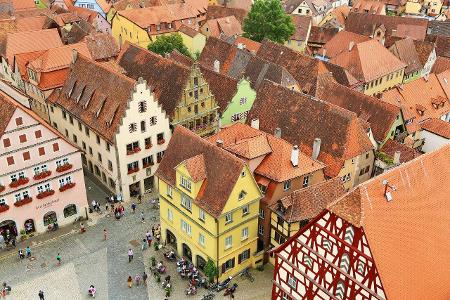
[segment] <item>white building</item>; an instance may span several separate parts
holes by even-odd
[[[421,149],[425,153],[433,151],[446,145],[450,143],[450,123],[440,119],[426,119],[421,125],[422,130],[421,135],[424,141],[424,143]]]
[[[48,99],[50,120],[52,125],[84,150],[83,161],[84,165],[115,194],[122,194],[125,200],[154,188],[154,174],[166,148],[171,135],[168,118],[157,101],[146,82],[140,78],[137,82],[101,64],[90,60],[80,55],[75,55],[68,79],[60,91],[55,91]]]

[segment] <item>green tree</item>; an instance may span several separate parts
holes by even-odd
[[[244,37],[260,42],[265,38],[278,43],[284,43],[294,34],[295,30],[291,17],[286,14],[281,4],[280,0],[255,0],[250,11],[244,21],[243,29],[244,33]]]
[[[187,48],[183,43],[182,36],[178,33],[168,35],[164,35],[157,38],[155,42],[148,44],[148,50],[163,56],[166,54],[171,53],[175,48],[181,53],[189,57],[192,57]]]
[[[209,257],[208,260],[204,268],[204,272],[207,277],[208,277],[209,281],[209,282],[213,282],[215,277],[218,276],[218,270],[214,262]]]

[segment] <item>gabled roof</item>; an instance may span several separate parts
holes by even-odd
[[[204,166],[204,172],[200,172],[206,175],[199,193],[194,201],[201,208],[216,218],[220,216],[237,181],[245,165],[244,161],[225,150],[203,139],[189,130],[181,126],[176,126],[164,156],[155,174],[159,178],[173,186],[175,185],[176,175],[176,166],[183,162],[199,155],[203,156]]]
[[[331,38],[339,32],[339,28],[332,28],[315,26],[311,26],[311,30],[309,39],[308,40],[308,44],[324,44],[328,42]]]
[[[76,61],[71,67],[70,74],[61,90],[55,90],[50,96],[47,101],[52,104],[61,106],[90,127],[94,131],[112,144],[115,143],[114,138],[126,109],[135,85],[135,81],[83,56],[78,55]]]
[[[127,42],[123,46],[117,60],[118,65],[124,69],[127,76],[135,80],[140,77],[144,78],[153,89],[156,97],[168,116],[172,118],[176,106],[181,101],[183,90],[188,81],[191,71],[188,67],[149,51],[145,49]]]
[[[285,68],[294,78],[298,82],[303,92],[314,94],[315,92],[318,76],[324,73],[331,73],[335,81],[347,86],[351,86],[357,83],[356,79],[340,66],[309,57],[287,47],[272,42],[268,40],[264,40],[260,48],[257,53],[257,56]]]
[[[428,28],[427,33],[428,35],[443,36],[450,36],[450,22],[444,21],[445,22],[441,21],[432,20],[428,22]]]
[[[424,121],[420,124],[422,129],[430,132],[445,138],[450,139],[450,123],[436,118],[432,118]]]
[[[129,7],[130,8],[135,8],[133,9],[139,8],[143,8],[153,6],[160,6],[162,5],[161,0],[121,0],[112,4],[112,7],[116,9],[117,11],[124,10]]]
[[[363,0],[359,0],[354,3],[351,11],[356,13],[373,14],[385,14],[386,12],[386,7],[384,2],[382,1]]]
[[[412,148],[404,144],[399,143],[395,140],[388,139],[381,149],[380,150],[381,152],[385,154],[392,159],[394,158],[395,152],[399,151],[400,153],[400,163],[404,163],[409,161],[421,155],[421,153],[415,149]]]
[[[291,14],[291,18],[296,31],[294,33],[290,38],[291,40],[302,41],[306,41],[308,36],[308,33],[312,24],[312,19],[310,16],[292,15]]]
[[[330,78],[330,76],[322,76],[319,80],[316,96],[318,98],[353,112],[357,114],[359,118],[362,118],[369,123],[375,139],[377,142],[381,142],[385,140],[389,133],[400,112],[400,108],[395,105],[381,101],[378,99],[364,94],[360,92],[346,87],[337,83]]]
[[[228,37],[229,36],[240,35],[243,33],[241,25],[234,15],[216,19],[211,19],[207,20],[204,26],[208,26],[210,35],[219,38],[222,34]]]
[[[239,36],[233,41],[234,45],[239,46],[237,45],[241,44],[245,47],[244,48],[253,53],[256,53],[258,50],[261,44],[260,43],[249,39],[241,36]]]
[[[370,40],[368,41],[359,43],[352,47],[350,51],[341,52],[340,54],[331,59],[331,62],[344,68],[350,72],[355,78],[364,82],[369,82],[406,67],[407,66],[385,48],[376,40]]]
[[[343,195],[345,192],[342,182],[340,178],[335,178],[304,188],[295,191],[269,206],[272,211],[277,212],[281,204],[284,207],[283,220],[289,223],[299,222],[305,220],[309,220],[315,217],[332,202]]]
[[[48,17],[46,16],[30,16],[32,17],[28,17],[20,18],[16,19],[16,25],[19,31],[29,31],[45,29],[46,28],[44,28],[48,21]]]
[[[332,58],[343,52],[348,50],[351,44],[351,43],[356,44],[369,40],[369,37],[351,32],[347,31],[340,31],[329,40],[323,47],[319,53],[327,57]]]
[[[321,169],[325,168],[325,165],[300,152],[298,155],[298,166],[294,167],[291,162],[291,157],[293,145],[281,138],[278,138],[270,134],[241,123],[236,123],[222,129],[216,134],[206,139],[212,143],[216,143],[220,139],[223,143],[223,148],[241,158],[249,160],[264,157],[264,158],[255,169],[254,173],[277,182],[281,182],[308,174]]]
[[[179,31],[180,32],[185,34],[192,38],[199,34],[201,34],[200,32],[196,30],[191,27],[187,26],[183,24],[183,25],[180,26]]]
[[[422,64],[415,46],[414,40],[410,38],[406,38],[395,42],[389,49],[397,58],[407,65],[405,69],[405,74],[410,74],[417,71],[421,71],[424,65]]]
[[[0,93],[0,137],[3,136],[4,132],[8,125],[16,109],[16,107],[12,102],[12,101],[7,100],[8,96],[4,96],[3,93]]]
[[[450,36],[438,36],[435,41],[436,51],[436,55],[441,57],[450,58]]]
[[[206,173],[205,158],[203,154],[199,154],[195,156],[194,156],[183,161],[182,164],[184,164],[194,182],[198,182],[202,180],[206,179]]]
[[[450,186],[450,168],[443,167],[450,165],[450,144],[436,151],[430,152],[361,184],[355,189],[345,195],[329,206],[329,210],[345,220],[358,227],[362,227],[364,231],[386,294],[389,299],[407,299],[413,295],[417,299],[448,299],[448,289],[450,262],[446,248],[450,241],[450,230],[449,223],[450,201],[448,201],[448,186]],[[392,201],[387,201],[384,194],[385,190],[384,180],[396,189],[388,188],[392,197]]]
[[[450,69],[450,58],[442,57],[440,57],[438,56],[432,68],[431,72],[434,73],[438,74],[445,71],[445,70]]]
[[[260,122],[260,129],[266,132],[274,132],[275,128],[281,128],[281,137],[291,143],[299,145],[300,150],[308,155],[312,154],[313,143],[315,138],[321,138],[321,148],[318,160],[326,164],[325,173],[332,178],[337,175],[341,169],[345,160],[349,159],[372,150],[373,146],[366,133],[366,123],[357,118],[356,114],[324,101],[319,100],[307,95],[293,91],[275,84],[265,81],[260,88],[252,108],[249,113],[247,120],[258,118]]]
[[[433,51],[435,47],[433,43],[432,42],[424,41],[419,41],[415,40],[413,41],[414,43],[415,49],[418,55],[421,65],[424,66],[428,60],[432,51]]]
[[[85,37],[85,41],[93,60],[102,60],[117,57],[120,51],[120,48],[113,36],[111,34],[103,33],[94,33]]]
[[[448,69],[444,71],[438,74],[437,73],[437,78],[443,90],[446,95],[447,99],[450,99],[450,69]]]
[[[235,16],[238,21],[242,24],[244,19],[247,15],[247,11],[245,9],[239,8],[234,8],[217,5],[209,5],[208,8],[206,18],[207,20],[221,18],[229,16]]]

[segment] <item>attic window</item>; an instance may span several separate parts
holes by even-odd
[[[76,100],[76,101],[78,104],[82,96],[86,86],[83,86],[81,90],[79,95],[78,96]]]
[[[239,200],[243,200],[245,197],[247,193],[245,191],[241,191],[239,194]]]
[[[112,120],[113,121],[117,113],[118,109],[118,107],[117,107],[114,112],[110,120],[107,121],[107,125],[109,128],[112,124]]]
[[[101,104],[97,112],[96,113],[96,118],[98,118],[101,112],[101,111],[103,108],[106,101],[106,99],[104,99]]]

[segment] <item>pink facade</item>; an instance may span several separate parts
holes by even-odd
[[[77,216],[86,216],[85,210],[88,206],[84,181],[80,150],[67,142],[63,137],[32,112],[12,101],[0,98],[0,108],[11,112],[7,119],[0,120],[0,144],[0,230],[4,233],[7,228],[20,234],[21,229],[35,230],[37,232],[43,232],[47,230],[47,225],[56,222],[60,226],[72,223]]]

